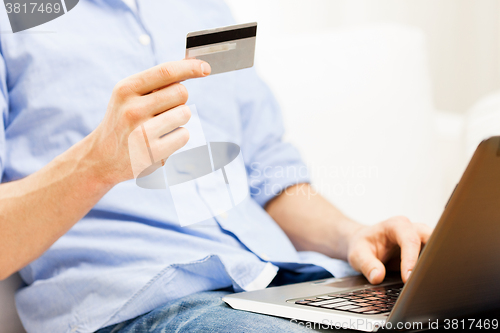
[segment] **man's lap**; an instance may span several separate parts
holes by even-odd
[[[209,291],[194,294],[178,299],[169,302],[163,306],[143,315],[119,324],[100,329],[97,333],[133,333],[186,332],[257,332],[262,333],[273,332],[312,332],[304,323],[300,325],[295,321],[243,311],[234,310],[221,300],[223,296],[234,292],[228,288],[227,290]],[[281,279],[275,279],[276,285],[301,282],[305,280],[311,280],[325,278],[332,275],[320,273],[307,275],[302,274],[291,278],[288,274],[280,274]]]
[[[98,333],[126,333],[195,332],[199,331],[208,332],[302,332],[310,332],[312,331],[296,324],[287,319],[257,314],[244,311],[238,311],[231,308],[222,301],[222,297],[232,292],[229,291],[208,291],[195,294],[173,301],[142,316],[98,331]]]

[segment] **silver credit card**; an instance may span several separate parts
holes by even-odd
[[[257,28],[257,23],[250,23],[194,32],[188,34],[186,44],[186,59],[199,59],[208,62],[211,66],[212,70],[211,75],[252,67],[254,63],[255,48]]]

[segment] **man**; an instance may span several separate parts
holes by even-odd
[[[0,276],[4,278],[19,270],[27,286],[18,291],[16,302],[21,319],[28,332],[91,332],[104,328],[102,332],[158,332],[166,330],[190,331],[194,330],[264,332],[304,330],[286,320],[231,310],[220,299],[228,293],[351,273],[344,259],[374,283],[381,283],[387,270],[383,264],[395,259],[400,267],[403,281],[407,279],[430,232],[427,226],[411,223],[404,217],[393,218],[370,227],[362,226],[350,220],[319,195],[309,196],[309,179],[299,171],[304,165],[295,149],[281,140],[283,129],[278,107],[270,92],[251,69],[211,76],[209,64],[196,60],[182,60],[187,32],[233,24],[228,8],[219,0],[138,1],[137,6],[129,6],[121,0],[87,0],[65,15],[42,26],[46,33],[0,34],[0,175]],[[157,162],[168,157],[187,142],[190,133],[180,127],[190,119],[190,110],[185,104],[196,104],[208,141],[235,142],[241,147],[251,182],[251,196],[227,213],[188,227],[180,227],[169,192],[142,189],[135,185],[129,153],[129,139],[143,124],[149,127],[148,138]],[[290,79],[300,80],[300,73],[306,68],[290,68]],[[0,11],[0,31],[8,30],[6,13]],[[288,170],[283,174],[261,172],[270,169]]]

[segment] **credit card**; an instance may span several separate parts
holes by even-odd
[[[257,28],[257,23],[249,23],[189,33],[187,36],[186,47],[186,59],[199,59],[208,62],[211,66],[211,75],[242,69],[252,67],[254,63],[255,48]]]

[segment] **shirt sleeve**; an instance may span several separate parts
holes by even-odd
[[[280,108],[272,93],[265,83],[257,75],[254,68],[240,71],[241,75],[238,86],[238,93],[242,122],[243,140],[241,148],[247,171],[251,196],[262,206],[288,187],[300,183],[310,183],[309,173],[297,149],[289,143],[283,141],[284,127]]]
[[[5,128],[7,121],[8,103],[8,99],[6,77],[6,67],[2,52],[1,45],[0,43],[0,183],[2,182],[3,174],[5,163],[6,141],[5,134]]]

